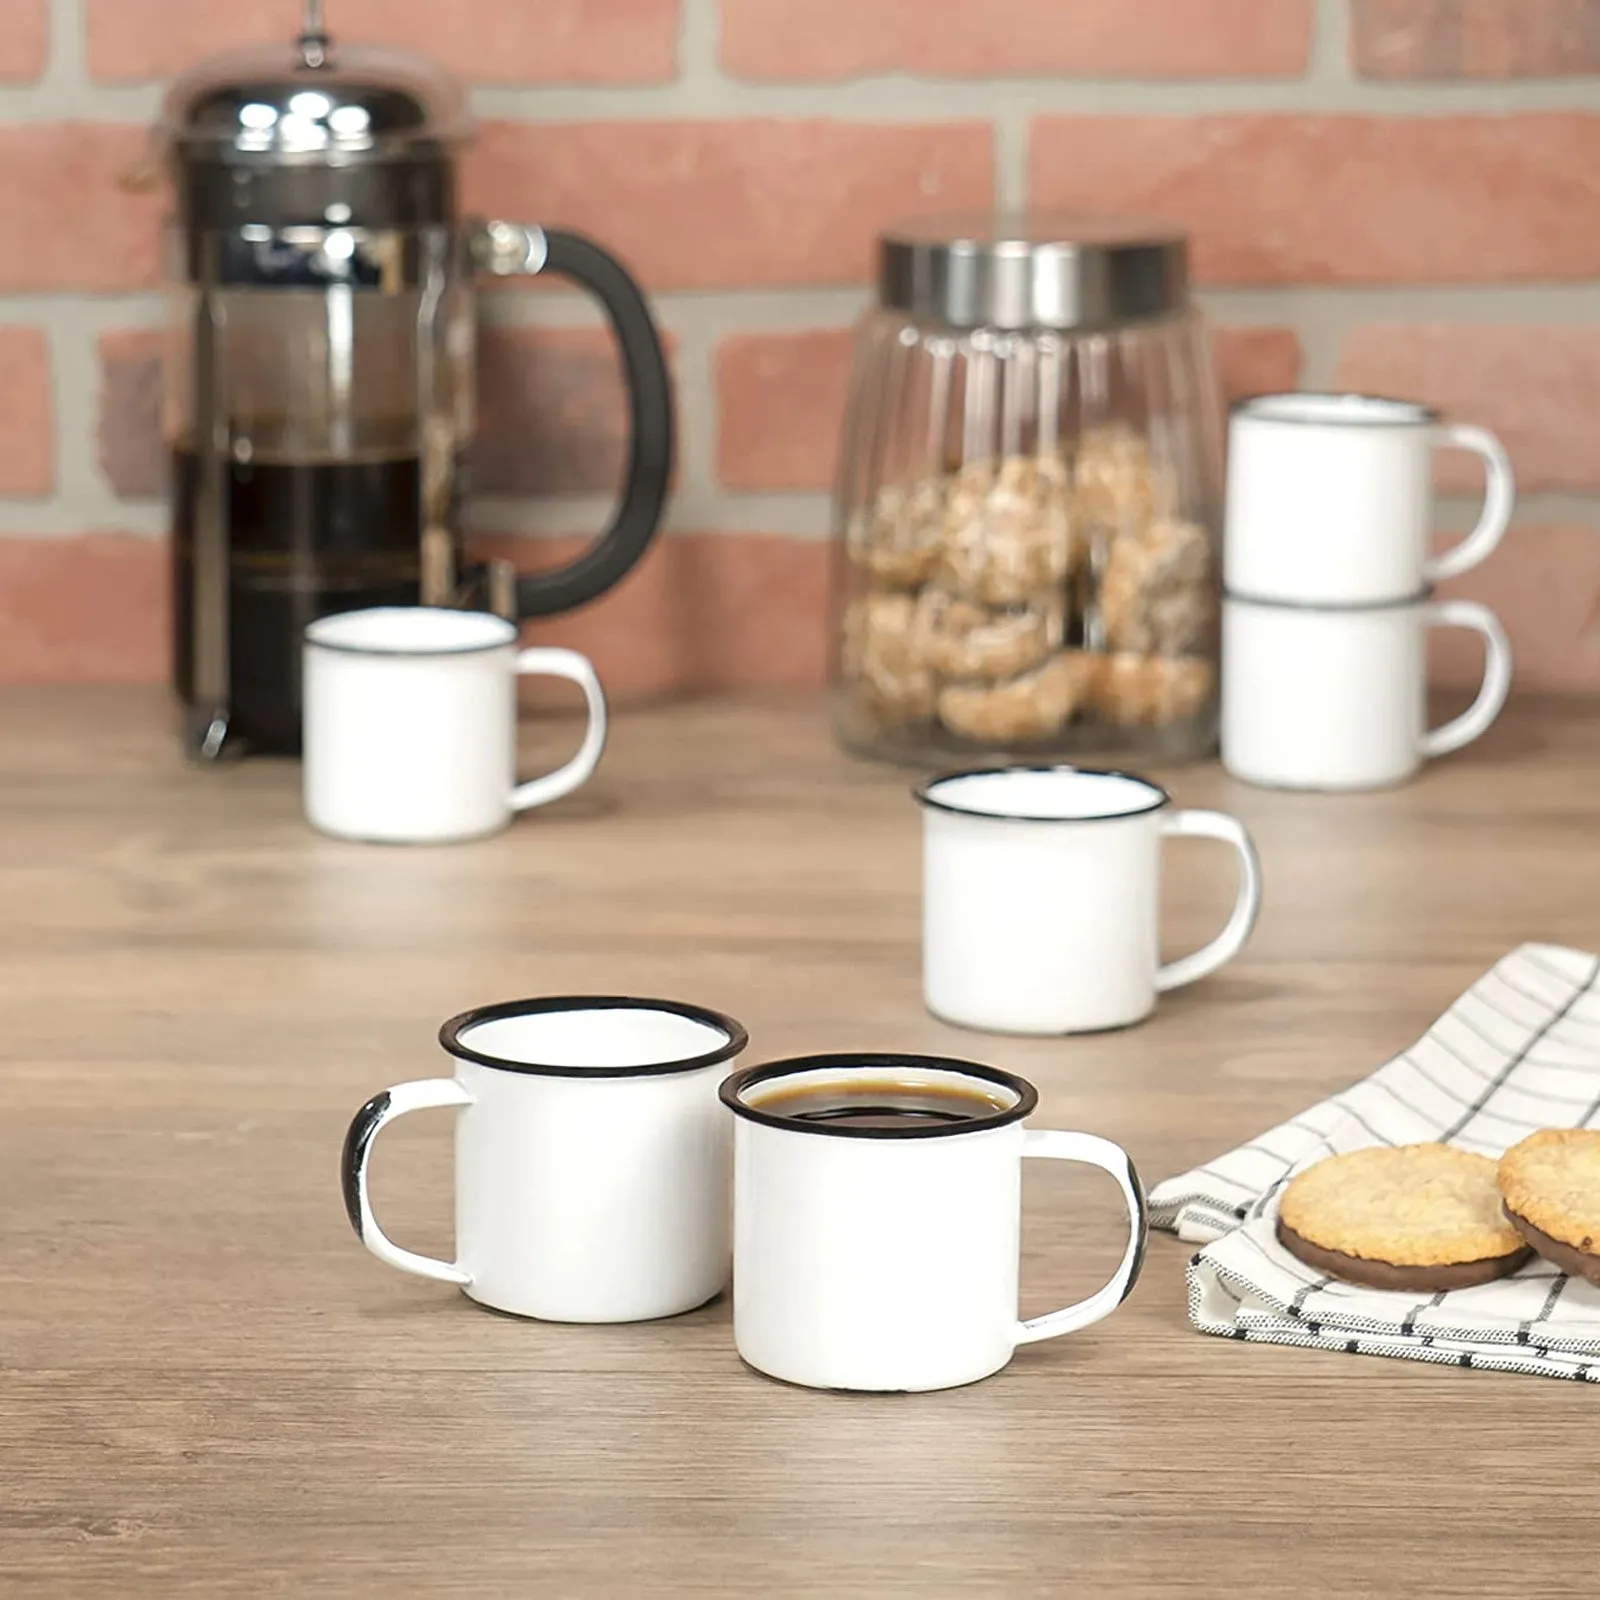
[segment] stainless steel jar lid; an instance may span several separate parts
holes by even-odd
[[[888,231],[879,240],[879,303],[958,328],[1097,328],[1144,320],[1182,310],[1188,303],[1187,239],[1163,226],[1037,216],[1026,219],[989,216],[978,218],[938,219]]]

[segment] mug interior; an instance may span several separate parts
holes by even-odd
[[[1169,804],[1167,792],[1148,780],[1132,774],[1062,765],[1053,767],[992,769],[948,774],[932,779],[914,791],[916,799],[925,806],[962,815],[1025,821],[1088,821],[1142,815]]]
[[[313,621],[304,630],[307,643],[324,648],[363,654],[406,655],[438,655],[474,652],[512,645],[519,636],[514,623],[491,613],[418,606],[414,607],[381,607],[336,614]]]
[[[449,1021],[441,1028],[440,1040],[445,1049],[458,1057],[503,1070],[569,1076],[622,1076],[693,1071],[730,1060],[742,1051],[748,1039],[741,1025],[714,1012],[674,1002],[612,997],[560,997],[517,1001],[480,1008]]]
[[[1430,407],[1415,402],[1361,394],[1286,393],[1256,397],[1242,402],[1235,408],[1235,415],[1253,421],[1340,426],[1413,426],[1437,421],[1438,413]]]
[[[1003,1126],[1026,1118],[1037,1106],[1037,1090],[1026,1080],[996,1068],[952,1058],[900,1054],[842,1053],[785,1059],[738,1070],[723,1082],[719,1094],[729,1109],[748,1120],[803,1133],[835,1137],[900,1138],[949,1137]],[[961,1096],[975,1106],[981,1098],[990,1108],[957,1122],[909,1123],[892,1129],[813,1120],[785,1113],[781,1104],[808,1091],[837,1090],[841,1098],[922,1091]]]

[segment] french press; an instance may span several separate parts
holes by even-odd
[[[584,237],[550,228],[459,218],[457,160],[473,129],[461,89],[429,61],[399,52],[334,43],[323,25],[321,0],[307,0],[304,31],[291,47],[255,47],[212,58],[177,82],[167,97],[159,136],[176,197],[171,235],[173,294],[165,430],[172,456],[174,673],[189,752],[206,761],[232,750],[297,753],[300,743],[300,659],[304,625],[324,614],[384,604],[472,605],[524,617],[571,610],[611,588],[639,559],[655,532],[667,492],[673,445],[672,395],[662,345],[640,290],[616,259]],[[564,568],[517,577],[507,562],[467,564],[460,520],[474,423],[474,289],[478,276],[552,273],[573,279],[599,299],[617,335],[632,423],[627,478],[610,528]]]

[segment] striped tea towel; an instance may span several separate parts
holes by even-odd
[[[1515,1275],[1488,1285],[1427,1295],[1362,1288],[1325,1277],[1288,1254],[1276,1241],[1277,1197],[1289,1177],[1320,1159],[1362,1147],[1440,1141],[1494,1157],[1538,1127],[1600,1125],[1600,957],[1571,949],[1530,943],[1506,956],[1454,1003],[1417,1043],[1352,1087],[1202,1167],[1157,1185],[1150,1197],[1152,1223],[1205,1245],[1188,1264],[1189,1315],[1200,1331],[1235,1338],[1600,1382],[1600,1290],[1534,1257]]]

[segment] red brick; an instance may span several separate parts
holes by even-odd
[[[1600,415],[1600,328],[1587,325],[1558,326],[1395,324],[1362,327],[1349,336],[1341,352],[1337,381],[1340,387],[1428,401],[1454,420],[1479,423],[1495,432],[1510,451],[1521,490],[1600,490],[1600,457],[1595,450],[1594,419]],[[1440,455],[1439,483],[1443,489],[1476,492],[1484,481],[1481,463],[1464,453],[1452,451]]]
[[[845,328],[794,333],[752,334],[729,338],[717,350],[716,373],[718,416],[717,473],[722,484],[744,490],[816,489],[831,486],[850,371],[852,334]]]
[[[850,370],[851,332],[842,328],[733,336],[718,348],[716,369],[718,416],[717,474],[724,486],[740,490],[811,490],[831,488]],[[1213,350],[1225,399],[1295,388],[1298,382],[1302,355],[1294,331],[1281,328],[1228,328],[1215,330]]]
[[[157,682],[166,678],[168,654],[168,579],[166,545],[163,540],[105,534],[36,539],[0,536],[0,682]]]
[[[1600,72],[1600,7],[1592,0],[1352,0],[1351,59],[1361,76],[1379,79],[1496,79],[1579,75]]]
[[[0,495],[42,497],[54,488],[54,413],[48,341],[43,330],[27,327],[0,328],[0,485]]]
[[[1500,548],[1482,566],[1442,586],[1445,593],[1477,600],[1493,609],[1508,630],[1515,655],[1515,680],[1518,690],[1595,693],[1600,690],[1600,540],[1592,526],[1515,525]],[[1482,642],[1462,629],[1438,630],[1431,644],[1431,671],[1436,682],[1465,687],[1477,685],[1482,675]]]
[[[480,333],[478,375],[478,435],[474,455],[474,484],[483,493],[506,495],[541,495],[615,491],[626,470],[629,425],[620,362],[612,335],[600,329],[513,328],[485,326]],[[672,340],[665,340],[671,360]]]
[[[1380,118],[1345,115],[1225,115],[1210,117],[1052,117],[1034,122],[1031,151],[1031,194],[1035,205],[1091,212],[1149,215],[1190,229],[1198,278],[1229,284],[1548,281],[1591,278],[1600,266],[1600,114],[1530,113],[1517,115]]]
[[[1157,79],[1301,76],[1308,64],[1312,9],[1311,0],[987,0],[807,0],[723,0],[721,54],[724,68],[736,76],[762,81],[835,80],[901,71],[945,78],[1072,76]]]
[[[831,121],[754,119],[745,121],[552,124],[491,123],[467,165],[465,188],[468,209],[580,229],[608,245],[654,289],[695,289],[860,282],[870,275],[874,238],[886,221],[931,212],[980,208],[992,204],[992,136],[987,123],[863,125]]]
[[[669,81],[676,75],[678,0],[459,0],[452,6],[432,0],[343,0],[328,9],[335,39],[372,40],[425,53],[461,77],[482,83],[653,83]],[[247,6],[236,0],[88,0],[89,64],[92,76],[107,82],[157,78],[180,72],[211,51],[243,43],[289,41],[298,31],[303,10],[300,0],[259,0]]]
[[[161,198],[155,193],[130,193],[123,183],[148,137],[143,128],[105,123],[16,123],[0,130],[0,293],[66,289],[109,291],[145,288],[159,281]]]
[[[123,499],[155,498],[165,492],[166,472],[162,435],[162,335],[158,330],[132,329],[102,334],[98,342],[101,376],[98,407],[97,440],[99,463],[114,492]]]
[[[7,0],[0,22],[0,81],[25,82],[37,79],[43,72],[48,58],[49,44],[48,0]]]
[[[1291,329],[1275,327],[1226,327],[1213,329],[1212,342],[1213,358],[1224,400],[1229,403],[1256,395],[1292,391],[1298,387],[1302,365],[1302,352],[1297,335]]]
[[[594,660],[611,699],[616,703],[719,690],[819,688],[825,680],[829,548],[825,543],[776,536],[716,533],[660,536],[637,568],[615,589],[579,612],[526,625],[528,643],[558,644],[581,650]],[[510,538],[477,541],[480,551],[508,556],[529,571],[570,559],[581,541]]]

